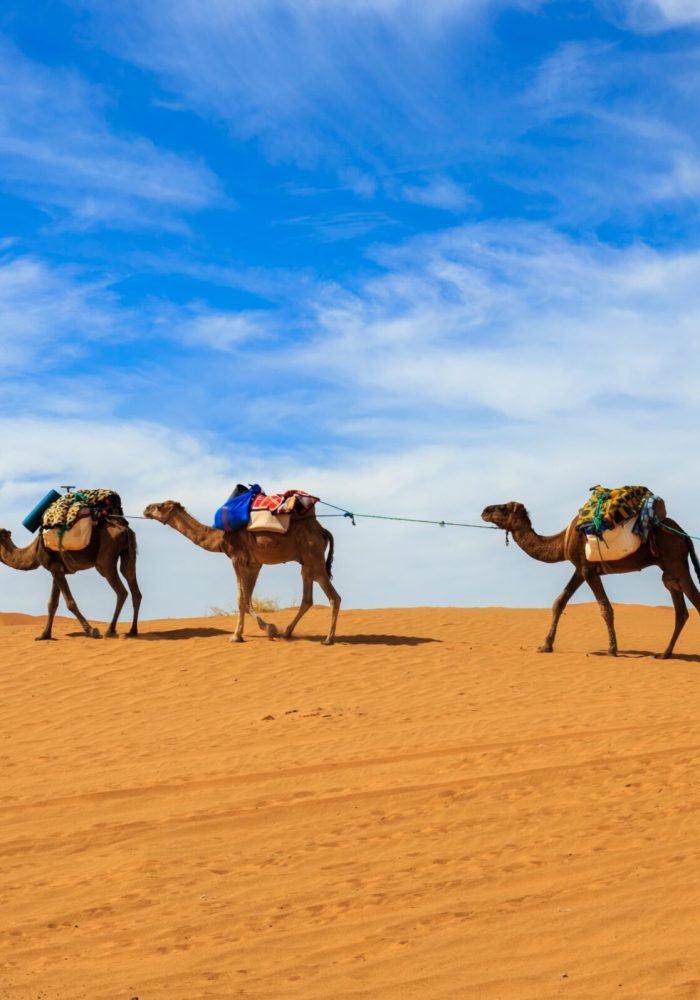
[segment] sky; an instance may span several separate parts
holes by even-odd
[[[151,502],[175,498],[206,523],[237,482],[259,482],[268,493],[298,487],[350,511],[478,524],[484,505],[523,501],[541,534],[562,530],[595,485],[648,485],[689,533],[700,534],[695,467],[700,409],[700,5],[694,0],[191,0],[7,0],[0,15],[0,521],[19,545],[32,541],[21,520],[48,489],[69,485],[115,488],[132,516]],[[335,582],[346,606],[549,606],[570,575],[568,568],[535,563],[493,530],[338,518],[326,522],[336,536]],[[197,615],[235,607],[235,582],[227,558],[204,552],[161,524],[136,520],[144,617]],[[48,576],[0,567],[0,609],[41,614],[49,593]],[[656,570],[607,582],[612,600],[670,603]],[[264,569],[257,593],[288,607],[301,597],[298,565]],[[81,573],[72,587],[87,616],[108,617],[113,595],[95,573]]]

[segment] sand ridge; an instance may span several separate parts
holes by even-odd
[[[338,645],[322,647],[329,610],[315,607],[303,621],[297,641],[270,641],[250,627],[245,645],[228,644],[231,617],[144,623],[141,640],[88,640],[68,619],[57,622],[55,643],[34,643],[43,621],[3,615],[0,713],[0,1000],[67,1000],[257,998],[281,1000],[472,998],[498,1000],[700,997],[696,936],[700,903],[698,802],[700,623],[691,617],[672,661],[654,660],[673,628],[670,608],[616,608],[621,657],[604,657],[605,630],[596,606],[578,605],[566,610],[554,655],[535,653],[549,622],[548,610],[409,609],[341,612]],[[291,612],[269,616],[280,625]]]

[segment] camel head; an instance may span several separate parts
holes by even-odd
[[[0,545],[5,546],[12,543],[10,530],[2,528],[0,530]]]
[[[167,500],[160,503],[153,503],[149,505],[144,509],[143,514],[145,518],[157,520],[164,524],[168,524],[171,518],[176,511],[185,511],[182,504],[173,500]]]
[[[482,511],[481,518],[485,521],[511,533],[518,528],[528,527],[530,523],[528,512],[523,504],[515,501],[503,504],[488,506]]]

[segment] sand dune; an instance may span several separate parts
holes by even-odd
[[[232,618],[144,622],[142,640],[89,641],[66,619],[56,624],[56,643],[34,643],[42,620],[3,615],[0,714],[0,1000],[232,1000],[347,1000],[351,998],[516,1000],[700,998],[697,933],[700,902],[698,801],[700,622],[694,614],[671,661],[655,661],[673,626],[666,608],[618,607],[619,659],[601,656],[606,633],[595,606],[570,608],[562,622],[557,653],[546,657],[533,651],[547,629],[549,611],[425,609],[341,612],[338,645],[322,648],[328,610],[313,609],[294,642],[270,641],[253,630],[244,646],[227,644]]]

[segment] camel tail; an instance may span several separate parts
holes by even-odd
[[[699,581],[700,581],[700,561],[697,556],[694,544],[692,539],[688,537],[687,539],[688,547],[689,554]]]
[[[323,535],[326,543],[329,547],[328,555],[327,557],[325,566],[329,579],[332,579],[332,566],[334,554],[334,538],[331,532],[324,528],[322,528]]]

